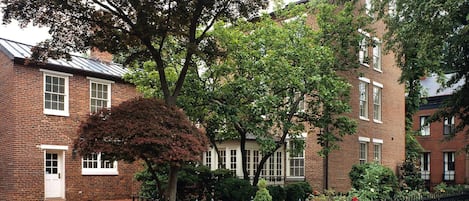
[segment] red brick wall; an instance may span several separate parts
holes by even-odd
[[[405,158],[405,119],[404,115],[405,105],[405,90],[404,85],[398,83],[401,71],[395,64],[394,56],[391,52],[387,54],[382,53],[382,72],[377,71],[370,67],[361,66],[359,69],[348,72],[339,73],[348,80],[351,85],[351,100],[352,112],[347,115],[353,118],[358,122],[358,129],[355,135],[345,137],[343,142],[340,143],[340,150],[334,151],[329,157],[329,161],[328,188],[343,192],[347,191],[351,188],[351,184],[348,175],[353,165],[359,163],[359,136],[370,138],[370,140],[377,139],[383,140],[382,149],[382,164],[392,169],[397,173],[397,166],[403,162]],[[320,148],[316,143],[316,132],[308,135],[308,140],[306,150],[306,180],[316,189],[323,190],[324,180],[321,180],[323,169],[323,162],[322,158],[317,157],[317,152]],[[368,86],[368,112],[369,120],[359,120],[359,92],[358,85],[359,81],[358,76],[366,77],[372,81]],[[383,84],[382,95],[382,123],[375,123],[373,120],[373,81]],[[383,34],[386,26],[381,22],[377,22],[371,26],[376,32],[370,36],[376,37],[383,41]],[[373,141],[368,144],[368,161],[372,163],[373,157]]]
[[[9,200],[42,200],[44,196],[44,150],[40,149],[38,145],[54,145],[69,146],[65,154],[65,184],[67,200],[93,200],[129,198],[133,194],[138,193],[138,184],[133,178],[134,173],[141,167],[139,163],[131,165],[121,161],[118,163],[119,171],[119,176],[81,176],[81,157],[73,154],[73,142],[77,137],[77,131],[80,121],[84,120],[89,112],[89,81],[86,76],[76,75],[69,77],[69,105],[70,117],[63,117],[43,114],[43,73],[36,67],[14,65],[1,68],[0,74],[2,83],[0,88],[2,92],[0,96],[2,113],[0,128],[0,141],[4,146],[0,146],[1,190],[0,194],[2,198]],[[117,82],[112,85],[112,105],[116,105],[123,101],[134,97],[138,95],[133,86]],[[0,57],[0,64],[5,62],[6,57]],[[11,93],[3,93],[4,90]],[[6,195],[1,195],[4,191]]]
[[[422,136],[416,137],[426,152],[430,152],[430,179],[429,184],[431,188],[443,181],[444,163],[444,159],[443,152],[456,152],[455,157],[455,181],[449,183],[458,184],[464,184],[468,181],[467,170],[468,166],[466,161],[468,158],[463,150],[469,141],[467,136],[464,133],[465,131],[458,133],[452,140],[446,141],[444,140],[443,129],[444,121],[438,121],[430,124],[430,136]],[[436,109],[419,110],[413,117],[413,126],[414,130],[420,130],[420,116],[430,116],[438,110]],[[459,119],[455,118],[456,123],[458,125]]]
[[[13,148],[14,140],[16,139],[14,129],[13,127],[9,125],[13,120],[14,116],[14,112],[8,109],[13,107],[13,103],[9,98],[13,96],[14,92],[12,87],[13,79],[11,79],[13,74],[13,64],[4,54],[0,52],[0,146],[0,198],[8,198],[7,195],[13,192],[12,186],[13,188],[14,183],[10,182],[13,177],[13,165],[12,161],[14,157],[12,149]]]

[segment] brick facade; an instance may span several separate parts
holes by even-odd
[[[435,186],[443,182],[450,184],[469,184],[469,157],[465,150],[466,146],[469,142],[469,140],[464,131],[457,133],[453,139],[449,140],[444,139],[448,136],[444,134],[444,120],[429,123],[429,135],[418,136],[417,139],[424,149],[424,152],[430,154],[429,169],[430,176],[428,180],[426,180],[427,187],[431,189]],[[420,129],[420,117],[424,116],[428,117],[432,115],[437,111],[438,111],[444,97],[435,97],[437,101],[429,99],[427,103],[422,105],[420,109],[413,117],[413,126],[414,130],[419,131]],[[454,180],[444,180],[444,152],[455,152],[454,164],[455,168],[454,173]],[[455,124],[459,124],[459,119],[455,118]],[[423,162],[421,162],[421,166],[423,166]]]
[[[381,70],[376,70],[370,65],[369,67],[363,65],[355,71],[344,72],[340,74],[349,81],[352,87],[350,92],[352,112],[347,115],[354,119],[358,122],[358,128],[355,135],[347,136],[340,144],[340,150],[331,152],[328,163],[327,186],[326,186],[325,163],[324,159],[318,156],[317,152],[320,148],[316,140],[317,132],[310,132],[307,139],[305,168],[306,180],[316,189],[321,190],[325,188],[331,189],[341,192],[347,192],[351,187],[351,183],[348,175],[353,165],[359,163],[359,138],[368,139],[367,162],[373,162],[374,153],[373,144],[380,143],[382,147],[381,160],[381,164],[385,165],[393,170],[397,173],[397,167],[405,160],[405,87],[398,81],[402,71],[396,66],[393,52],[388,52],[384,55],[384,42],[382,45]],[[368,120],[359,119],[359,77],[363,77],[369,79],[368,90]],[[373,87],[375,83],[382,86],[382,102],[381,121],[373,121]],[[385,29],[385,25],[380,20],[369,26],[376,31],[370,35],[377,38],[382,42]],[[359,4],[365,2],[360,0]]]
[[[96,200],[129,198],[138,192],[139,184],[133,178],[135,172],[141,168],[140,164],[127,164],[121,161],[118,162],[118,175],[112,176],[85,176],[81,174],[81,157],[73,151],[73,142],[77,137],[77,130],[80,123],[90,112],[90,82],[85,73],[74,73],[69,78],[69,116],[44,115],[43,110],[43,73],[38,69],[48,66],[21,65],[13,61],[0,51],[0,109],[1,113],[0,118],[0,165],[0,199],[5,200],[45,200],[45,176],[44,171],[46,151],[53,151],[63,155],[65,170],[61,176],[65,176],[64,195],[66,200]],[[134,86],[123,82],[116,77],[112,85],[111,105],[116,105],[123,101],[134,97],[138,95]],[[61,147],[61,150],[50,150],[49,145]]]

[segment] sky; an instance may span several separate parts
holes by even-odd
[[[35,27],[31,25],[23,29],[19,27],[17,22],[12,22],[11,24],[5,25],[1,23],[3,14],[2,13],[0,8],[0,38],[2,38],[11,40],[23,43],[25,44],[34,45],[50,37],[48,33],[48,28],[42,27],[43,28],[37,27]],[[297,1],[299,0],[284,0],[284,4],[291,2]],[[272,10],[272,5],[267,9],[268,10]]]

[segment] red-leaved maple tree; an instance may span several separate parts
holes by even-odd
[[[78,131],[79,137],[75,142],[75,147],[80,155],[103,152],[111,160],[123,160],[129,162],[140,160],[144,161],[147,165],[156,180],[156,170],[152,171],[153,165],[169,165],[170,169],[169,176],[169,185],[177,183],[177,173],[181,165],[187,162],[200,160],[201,153],[207,150],[207,140],[206,135],[194,126],[181,109],[165,104],[164,101],[152,98],[137,98],[124,102],[117,106],[111,108],[111,110],[105,109],[90,115],[86,120],[82,122]],[[167,190],[165,197],[170,198],[177,195],[170,195],[169,190]],[[157,190],[161,193],[161,188]]]

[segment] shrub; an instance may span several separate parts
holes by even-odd
[[[349,176],[352,182],[352,187],[355,189],[351,191],[351,194],[358,196],[360,200],[365,199],[375,200],[380,199],[391,199],[398,190],[398,185],[397,178],[394,174],[392,170],[384,166],[374,163],[366,163],[368,164],[354,165],[351,170]]]
[[[237,201],[250,201],[252,196],[253,196],[256,189],[251,185],[249,181],[244,180],[236,178],[228,178],[219,182],[215,187],[215,200],[230,201],[236,200]]]
[[[261,179],[258,183],[258,191],[257,191],[253,201],[272,201],[272,197],[269,193],[269,192],[266,188],[266,181],[263,179]]]
[[[304,200],[312,193],[312,189],[308,182],[299,182],[298,183],[294,183],[286,185],[285,188],[286,193],[286,197],[285,201],[293,201]]]
[[[286,198],[286,193],[284,189],[280,186],[272,185],[271,186],[267,186],[269,193],[272,197],[272,201],[284,201]]]

